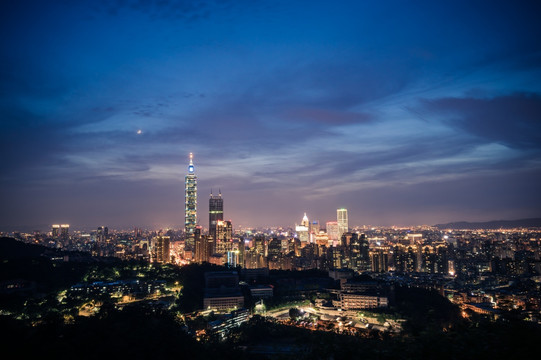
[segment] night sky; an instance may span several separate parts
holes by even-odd
[[[226,217],[236,226],[295,225],[306,211],[310,220],[335,221],[337,207],[349,208],[350,225],[417,225],[463,220],[476,221],[541,217],[541,9],[538,1],[190,1],[186,0],[46,1],[2,0],[0,7],[0,157],[0,230],[25,225],[46,228],[54,223],[69,223],[73,229],[106,225],[112,228],[140,226],[184,228],[184,184],[189,152],[193,152],[199,184],[199,222],[208,226],[208,195],[222,191]]]

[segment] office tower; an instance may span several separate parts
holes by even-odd
[[[212,236],[208,235],[206,236],[202,235],[201,237],[207,240],[203,242],[207,245],[206,246],[204,254],[205,259],[203,259],[203,261],[210,262],[211,257],[215,254],[215,240]]]
[[[222,195],[220,190],[218,195],[213,195],[211,190],[209,202],[209,235],[213,236],[216,239],[222,239],[216,236],[216,227],[218,221],[223,221],[223,200]]]
[[[188,168],[188,173],[185,177],[185,230],[186,248],[192,250],[194,249],[195,241],[194,234],[197,221],[197,178],[194,172],[193,155],[194,154],[190,153],[190,160]]]
[[[317,220],[310,222],[310,232],[313,233],[318,234],[320,230],[320,225],[318,220]]]
[[[199,263],[209,262],[212,256],[215,252],[215,247],[214,238],[209,235],[200,235],[200,227],[197,227],[196,231],[195,242],[195,261]]]
[[[259,234],[254,237],[252,243],[253,245],[245,255],[246,256],[245,260],[246,260],[245,264],[246,268],[262,268],[267,266],[268,244],[264,234]]]
[[[97,230],[97,238],[98,242],[104,242],[108,237],[108,227],[103,226],[99,226]]]
[[[317,221],[310,221],[309,226],[310,224],[309,235],[309,242],[311,243],[315,243],[316,241],[316,237],[319,233],[320,232],[320,228],[319,221],[315,220]]]
[[[159,235],[161,236],[158,236],[154,239],[155,243],[156,262],[161,263],[169,263],[170,261],[170,238],[169,236],[165,236]]]
[[[69,237],[69,225],[67,224],[64,224],[60,225],[60,236],[62,240],[67,240]]]
[[[206,244],[203,242],[206,241],[201,234],[202,229],[201,226],[196,226],[194,233],[194,261],[198,263],[200,263],[203,261]]]
[[[268,256],[273,258],[277,258],[281,255],[281,251],[282,247],[281,240],[275,237],[269,242],[268,247]]]
[[[232,229],[232,225],[231,221],[228,221],[218,220],[216,224],[215,233],[215,239],[218,241],[225,241],[223,242],[231,241],[233,233]]]
[[[309,241],[309,230],[310,224],[307,216],[305,212],[302,220],[301,225],[296,225],[295,229],[297,234],[298,239],[301,241],[301,247],[304,247]]]
[[[226,221],[218,220],[216,224],[215,253],[218,254],[225,254],[229,251],[233,250],[234,246],[232,236],[233,234],[232,229],[232,225],[231,221]]]
[[[364,233],[356,236],[352,237],[350,241],[349,247],[350,263],[352,268],[358,271],[370,271],[371,267],[369,251],[369,244]]]
[[[338,223],[335,221],[331,221],[326,223],[326,230],[329,240],[332,244],[332,246],[337,246],[339,239],[340,241],[341,235],[339,238],[338,233],[339,235],[338,228]]]
[[[365,234],[360,234],[359,238],[360,246],[360,270],[363,271],[370,271],[371,266],[370,261],[369,249],[370,249],[369,243]]]
[[[348,216],[347,209],[343,208],[339,209],[337,209],[337,214],[338,234],[338,239],[341,239],[342,235],[347,232],[348,232],[349,227],[348,226]]]
[[[55,224],[53,225],[52,226],[52,238],[58,238],[60,235],[60,225],[56,224]]]
[[[268,250],[268,244],[266,238],[264,234],[258,234],[254,237],[253,242],[253,249],[254,247],[256,253],[265,257],[267,256]]]

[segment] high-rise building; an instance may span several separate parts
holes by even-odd
[[[227,221],[219,220],[216,222],[215,235],[215,239],[218,241],[231,241],[233,236],[232,225],[231,221]]]
[[[156,262],[161,263],[170,263],[170,237],[168,236],[163,236],[161,235],[155,238],[155,246]]]
[[[271,257],[276,258],[280,256],[281,254],[281,249],[282,247],[281,240],[275,237],[268,244],[268,256]]]
[[[296,225],[295,229],[297,234],[298,239],[300,240],[302,245],[300,246],[304,247],[309,241],[309,234],[310,224],[307,216],[305,212],[302,220],[301,225]]]
[[[223,221],[223,200],[222,195],[220,190],[218,195],[213,195],[211,190],[209,202],[209,235],[213,236],[216,240],[220,238],[216,236],[216,227],[218,221]]]
[[[68,240],[69,236],[69,224],[61,224],[60,227],[60,236],[62,240]]]
[[[315,243],[316,241],[316,237],[319,233],[320,232],[320,228],[319,221],[315,220],[316,221],[310,221],[309,226],[309,242],[311,243]]]
[[[416,245],[406,246],[401,244],[397,244],[393,250],[393,259],[395,271],[401,273],[409,273],[418,272],[420,267],[419,261],[418,250],[418,246]]]
[[[59,224],[56,224],[52,225],[52,237],[54,238],[58,238],[60,235],[60,226]]]
[[[347,232],[349,228],[348,223],[348,214],[347,209],[343,208],[339,209],[337,209],[337,213],[338,233],[338,238],[341,239],[342,235]]]
[[[197,225],[195,232],[195,261],[199,263],[206,262],[210,262],[211,258],[215,252],[215,241],[213,237],[209,235],[201,235],[201,227]]]
[[[197,222],[197,178],[194,172],[193,155],[194,154],[190,153],[190,160],[188,168],[188,173],[185,177],[185,230],[186,248],[194,251],[195,239],[195,229]]]
[[[108,237],[108,227],[102,226],[101,226],[97,228],[97,238],[98,242],[103,243]]]
[[[226,221],[218,220],[216,224],[216,232],[215,230],[216,235],[215,242],[215,253],[221,254],[225,254],[229,251],[232,251],[234,247],[233,238],[232,225],[231,221]]]
[[[357,271],[370,271],[371,269],[370,259],[369,252],[369,244],[364,233],[359,235],[355,233],[356,236],[352,237],[349,245],[349,249],[350,267]]]
[[[389,248],[384,246],[378,246],[370,251],[371,267],[371,272],[387,272],[389,269]]]
[[[332,244],[332,246],[337,246],[338,242],[341,238],[341,235],[339,238],[338,233],[339,235],[338,228],[338,223],[335,221],[330,221],[326,223],[326,230],[329,240]]]
[[[205,241],[207,240],[203,238],[201,234],[202,230],[201,226],[197,226],[195,229],[194,234],[194,261],[199,263],[203,262],[206,246]]]

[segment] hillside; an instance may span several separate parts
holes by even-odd
[[[468,222],[464,221],[447,223],[448,224],[439,224],[433,225],[440,229],[469,229],[473,230],[478,229],[498,229],[502,228],[506,229],[515,228],[533,228],[537,227],[541,228],[541,218],[529,218],[531,219],[508,220],[499,220],[484,222]]]

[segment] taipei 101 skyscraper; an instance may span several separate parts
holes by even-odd
[[[188,169],[188,173],[185,177],[185,241],[186,241],[185,245],[187,249],[195,250],[195,231],[197,220],[197,178],[194,172],[193,155],[194,154],[190,153],[190,159]]]

